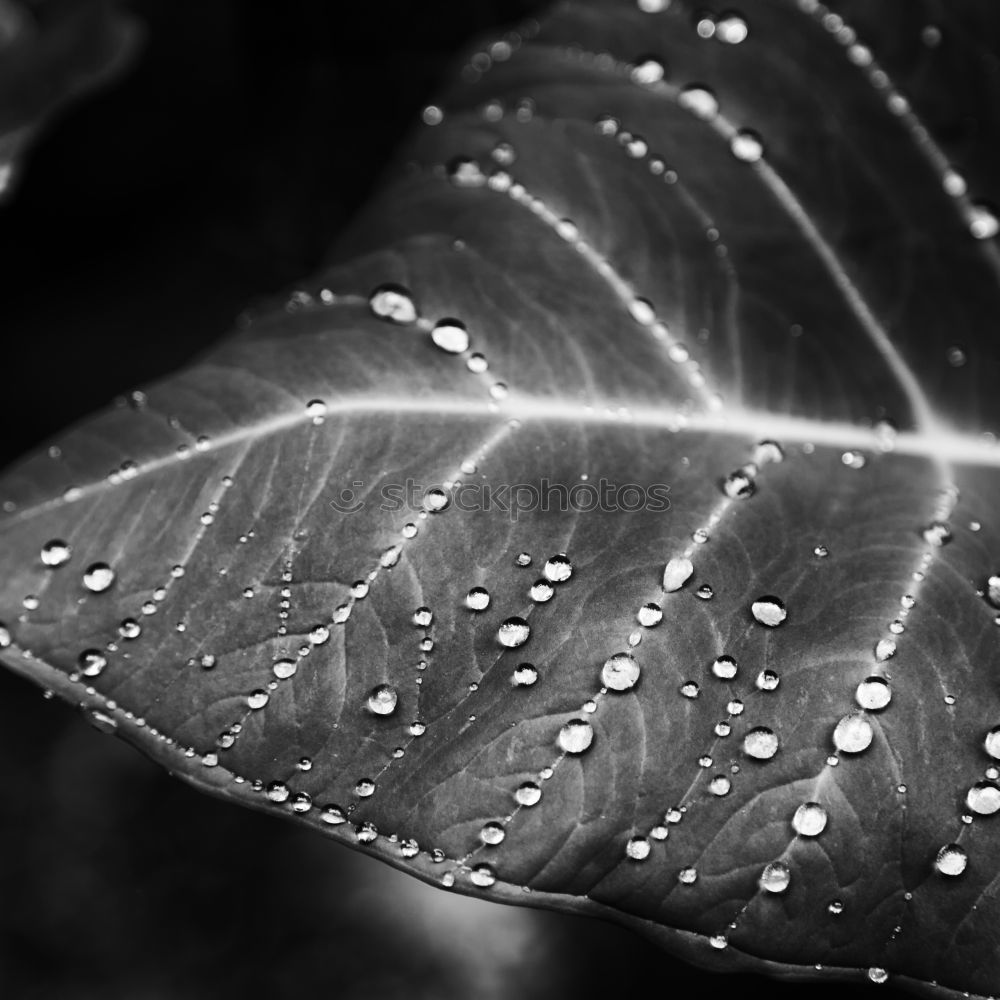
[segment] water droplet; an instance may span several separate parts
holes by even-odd
[[[792,818],[792,827],[799,836],[814,837],[822,833],[827,824],[828,818],[825,809],[819,804],[815,802],[805,802],[798,807]]]
[[[519,806],[526,807],[531,807],[535,805],[540,801],[542,794],[540,787],[535,782],[525,782],[517,788],[514,794],[515,800]]]
[[[952,540],[952,533],[949,525],[944,522],[939,521],[935,521],[923,529],[921,533],[923,538],[927,543],[936,547],[942,547],[947,544]]]
[[[408,731],[411,736],[418,738],[422,736],[426,731],[426,725],[418,721],[414,721],[408,728]]]
[[[502,166],[509,166],[513,164],[517,157],[516,151],[510,143],[505,141],[501,141],[496,144],[491,152],[491,157],[494,161]]]
[[[684,88],[678,97],[677,102],[679,106],[701,119],[707,121],[715,118],[719,111],[719,103],[714,94],[706,88],[695,85]]]
[[[567,754],[579,754],[585,752],[592,744],[594,737],[594,732],[590,723],[583,719],[572,719],[562,727],[558,735],[557,742],[560,748]]]
[[[107,591],[114,583],[116,574],[113,569],[105,563],[97,562],[88,567],[83,576],[83,581],[85,588],[94,593],[101,593]]]
[[[966,799],[966,804],[971,811],[979,815],[992,815],[1000,811],[1000,787],[990,782],[980,782],[969,789]]]
[[[829,556],[829,549],[824,545],[818,545],[814,547],[813,552],[814,556],[818,558],[825,558]]]
[[[883,968],[879,967],[870,967],[867,971],[868,978],[873,984],[880,985],[885,984],[888,980],[889,976],[887,971]],[[830,910],[839,914],[842,911],[842,907],[836,911]]]
[[[326,404],[323,400],[317,399],[313,399],[306,404],[306,414],[311,418],[314,425],[322,424],[328,409]]]
[[[515,558],[515,564],[520,567],[526,567],[530,566],[532,562],[532,558],[530,554],[526,552],[520,552]]]
[[[678,881],[684,885],[691,885],[695,883],[698,877],[697,870],[693,867],[684,867],[678,873]]]
[[[99,676],[103,671],[107,665],[107,660],[103,653],[95,649],[89,649],[82,652],[78,658],[78,665],[81,673],[86,676],[91,677]]]
[[[746,162],[757,162],[764,156],[764,148],[760,136],[755,132],[746,129],[739,131],[733,135],[730,141],[730,148],[733,155],[739,160]]]
[[[664,569],[662,585],[664,591],[668,593],[675,592],[682,588],[692,575],[694,570],[693,564],[690,559],[682,556],[672,558],[668,561]]]
[[[412,624],[419,627],[427,627],[431,625],[433,620],[433,614],[429,608],[425,607],[420,607],[415,610],[412,617]]]
[[[637,617],[639,624],[645,627],[654,627],[662,621],[663,615],[662,609],[659,604],[651,602],[643,606],[638,612]]]
[[[459,187],[469,188],[482,187],[486,182],[486,177],[477,161],[466,156],[458,156],[449,161],[446,168],[447,175],[453,184]]]
[[[308,634],[309,642],[313,645],[322,645],[326,643],[330,636],[330,629],[326,626],[321,624],[313,627]]]
[[[715,660],[711,666],[711,670],[714,676],[720,679],[727,680],[731,680],[736,676],[738,668],[737,662],[733,657],[726,655],[722,655]]]
[[[376,826],[370,822],[365,822],[355,828],[355,837],[358,842],[364,844],[373,843],[378,837],[378,831]]]
[[[867,460],[865,456],[862,452],[855,450],[844,451],[841,457],[842,464],[851,469],[859,470],[865,467]]]
[[[667,10],[673,0],[637,0],[637,5],[640,11],[647,13],[659,13]]]
[[[118,633],[122,638],[130,640],[137,638],[141,633],[141,626],[135,619],[127,618],[122,621],[118,627]]]
[[[755,727],[745,734],[743,742],[743,750],[746,755],[756,760],[769,760],[773,758],[779,749],[779,740],[776,734],[770,729],[766,727]]]
[[[261,690],[256,690],[247,697],[248,707],[253,710],[259,710],[264,708],[267,704],[269,700],[269,695],[267,691]]]
[[[775,894],[780,894],[786,891],[790,883],[790,871],[787,865],[780,861],[774,861],[765,866],[757,882],[763,891]]]
[[[298,661],[287,658],[282,658],[274,662],[272,669],[275,676],[279,679],[289,679],[296,673],[298,665]]]
[[[524,619],[519,617],[511,617],[502,622],[498,630],[497,638],[500,644],[508,648],[516,648],[527,642],[530,635],[530,627]]]
[[[660,82],[664,79],[665,71],[663,63],[654,57],[647,57],[638,61],[631,71],[631,79],[636,83],[642,85],[652,85]]]
[[[638,323],[644,326],[650,326],[655,322],[656,318],[655,310],[651,303],[646,299],[637,297],[630,302],[629,307],[629,312],[632,318]]]
[[[969,230],[974,239],[983,240],[994,238],[1000,231],[1000,221],[992,208],[982,203],[977,203],[970,206],[968,216]]]
[[[641,861],[645,860],[649,857],[651,850],[651,846],[648,839],[640,836],[636,836],[629,839],[626,845],[626,856],[630,859],[636,861]]]
[[[479,836],[482,843],[489,846],[495,846],[501,844],[505,838],[506,834],[504,826],[498,822],[488,822],[481,828]]]
[[[487,590],[482,587],[475,587],[470,589],[465,599],[466,607],[474,611],[483,611],[489,606],[490,600],[490,596]]]
[[[871,676],[859,684],[856,690],[856,701],[864,709],[871,711],[878,711],[887,707],[891,700],[891,689],[887,680],[879,676]]]
[[[546,580],[539,580],[534,583],[529,590],[529,595],[531,599],[537,603],[543,603],[549,601],[554,595],[554,587]]]
[[[412,839],[407,839],[400,842],[399,851],[401,857],[408,859],[415,857],[419,854],[419,845],[417,841]]]
[[[710,585],[704,584],[695,591],[695,596],[702,600],[711,600],[714,596],[714,591]]]
[[[770,596],[763,596],[752,602],[751,611],[754,619],[761,624],[771,628],[780,626],[787,619],[787,611],[782,601],[776,597]]]
[[[290,792],[286,784],[280,781],[272,781],[267,786],[265,792],[266,798],[270,801],[276,803],[282,803],[288,800]]]
[[[937,872],[945,876],[954,877],[961,875],[966,869],[968,862],[968,858],[964,849],[956,844],[950,844],[942,847],[935,858],[934,867]]]
[[[950,366],[957,368],[962,367],[966,364],[967,358],[965,351],[956,346],[951,346],[946,353],[946,358]]]
[[[515,669],[513,676],[514,684],[518,686],[530,686],[537,682],[538,676],[536,668],[531,663],[521,663]]]
[[[1000,760],[1000,725],[990,730],[986,736],[984,742],[984,747],[988,755],[996,760]]]
[[[449,353],[460,354],[469,348],[469,336],[465,326],[461,321],[451,318],[440,320],[434,327],[431,333],[431,338],[435,345]]]
[[[839,915],[843,913],[844,905],[841,900],[833,900],[828,904],[827,909],[831,915]]]
[[[770,464],[776,464],[784,461],[784,451],[778,443],[772,440],[762,440],[756,446],[753,453],[753,463],[759,466]]]
[[[756,484],[753,477],[746,468],[733,471],[723,480],[722,487],[725,494],[731,499],[746,499],[752,496],[756,490]]]
[[[684,683],[680,688],[681,695],[687,698],[692,699],[697,698],[700,692],[699,684],[690,681]]]
[[[863,714],[856,713],[845,716],[838,721],[833,733],[833,743],[837,750],[846,753],[860,753],[869,747],[873,739],[874,733],[871,725]]]
[[[476,886],[485,888],[494,885],[496,881],[496,876],[492,867],[487,864],[478,864],[471,871],[469,877],[471,882]]]
[[[370,797],[374,794],[376,786],[374,780],[367,778],[363,778],[358,780],[355,786],[355,794],[359,797],[365,798]]]
[[[72,549],[66,542],[59,540],[51,540],[45,544],[41,550],[41,559],[43,564],[51,568],[57,568],[66,564],[70,560]]]
[[[731,781],[726,775],[716,775],[710,782],[708,787],[711,794],[720,797],[724,796],[730,792],[731,788]]]
[[[380,716],[387,716],[393,714],[396,710],[398,698],[396,690],[388,684],[380,684],[373,688],[368,697],[367,702],[368,711]]]
[[[611,691],[621,692],[633,688],[639,679],[641,671],[640,666],[631,653],[621,652],[615,654],[606,660],[602,668],[601,675],[602,684]]]
[[[547,560],[544,567],[543,572],[546,579],[554,583],[561,583],[567,581],[571,576],[573,572],[572,564],[568,556],[564,553],[558,553]],[[530,556],[528,556],[528,563],[519,563],[519,565],[530,565]]]
[[[401,546],[397,544],[389,547],[382,552],[379,559],[380,565],[384,568],[390,568],[394,566],[398,563],[402,550]]]
[[[715,37],[722,42],[735,45],[741,43],[748,37],[749,31],[747,23],[742,17],[736,14],[725,14],[715,23]]]
[[[418,317],[417,307],[410,292],[402,286],[393,284],[384,284],[375,288],[369,296],[369,306],[374,316],[399,324],[410,324],[416,321]]]
[[[311,797],[307,792],[296,792],[291,796],[290,803],[293,812],[301,814],[311,811],[313,805]]]
[[[890,638],[883,638],[877,642],[874,650],[876,660],[880,662],[885,662],[894,656],[897,650],[897,646],[895,640]]]
[[[758,674],[755,683],[758,689],[764,691],[773,691],[779,686],[780,680],[779,675],[775,672],[769,669],[763,669]]]

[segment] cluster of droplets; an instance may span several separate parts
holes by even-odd
[[[856,31],[838,14],[818,0],[799,0],[799,9],[812,16],[843,48],[849,61],[863,71],[873,87],[882,97],[889,112],[900,119],[914,139],[917,149],[925,155],[939,174],[944,192],[954,199],[965,221],[970,235],[977,240],[990,240],[1000,234],[1000,217],[994,207],[984,202],[969,200],[967,182],[954,168],[912,109],[910,103],[875,59],[870,49],[859,41]],[[922,40],[932,48],[940,43],[940,29],[927,25],[922,34]]]

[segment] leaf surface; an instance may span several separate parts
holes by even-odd
[[[3,659],[208,791],[295,818],[448,888],[619,918],[704,966],[896,981],[988,996],[1000,980],[997,889],[996,646],[997,470],[994,317],[1000,264],[987,198],[994,170],[998,17],[989,4],[815,4],[753,0],[733,19],[707,27],[677,2],[654,14],[629,3],[571,4],[480,49],[410,146],[399,171],[342,242],[329,269],[279,307],[254,316],[201,362],[85,422],[5,475],[0,610],[10,637]],[[509,618],[523,619],[531,637],[515,648],[499,641]],[[409,484],[416,504],[391,504]],[[434,511],[434,487],[451,499]]]

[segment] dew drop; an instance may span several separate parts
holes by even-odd
[[[95,649],[89,649],[82,652],[78,658],[78,665],[81,673],[88,677],[95,677],[100,675],[107,665],[107,660],[103,653]]]
[[[650,326],[655,322],[656,318],[655,310],[652,304],[647,300],[643,298],[634,298],[629,305],[629,312],[632,318],[638,323],[644,326]]]
[[[784,451],[778,443],[772,440],[762,440],[756,446],[753,453],[753,463],[759,466],[779,463],[784,460]]]
[[[369,296],[369,307],[375,316],[401,325],[410,324],[416,321],[418,317],[418,312],[414,301],[409,291],[400,285],[390,284],[383,284],[375,288]]]
[[[610,690],[618,692],[629,690],[635,686],[639,679],[641,671],[640,666],[631,653],[621,652],[615,654],[606,660],[602,668],[601,675],[602,684]]]
[[[478,864],[471,871],[469,877],[471,882],[478,887],[486,888],[494,885],[496,881],[496,876],[492,867],[487,864]]]
[[[749,31],[747,23],[742,17],[736,14],[725,14],[715,23],[715,37],[722,42],[734,45],[742,43],[748,37]]]
[[[867,460],[865,456],[862,452],[855,450],[844,451],[841,457],[842,464],[851,469],[859,470],[865,467]]]
[[[766,727],[755,727],[747,732],[743,741],[743,750],[746,755],[756,760],[769,760],[773,758],[779,749],[779,740],[776,734],[770,729]]]
[[[745,468],[730,473],[723,481],[722,486],[724,494],[731,499],[746,499],[752,496],[756,490],[756,484],[754,479]]]
[[[298,664],[296,660],[287,658],[283,658],[274,662],[272,669],[275,676],[279,679],[286,679],[290,678],[296,673]]]
[[[966,798],[966,803],[971,812],[984,816],[996,814],[1000,810],[1000,787],[990,782],[980,782],[969,789]]]
[[[563,553],[558,553],[547,560],[543,569],[543,573],[546,579],[554,583],[559,583],[566,582],[571,576],[573,572],[572,564],[568,556]],[[522,566],[527,564],[520,563]],[[530,555],[528,559],[530,564]]]
[[[883,638],[877,642],[874,651],[876,660],[880,662],[885,662],[895,655],[897,648],[895,640],[890,638]]]
[[[482,587],[473,587],[467,594],[465,600],[466,607],[473,611],[483,611],[490,605],[490,595],[486,589]]]
[[[716,775],[710,782],[708,787],[711,794],[720,797],[727,795],[731,789],[731,781],[726,775]]]
[[[594,732],[590,723],[583,719],[572,719],[561,728],[557,738],[557,742],[561,750],[568,754],[579,754],[585,752],[592,744],[594,737]]]
[[[115,581],[115,571],[105,563],[97,562],[88,567],[83,576],[83,581],[85,588],[94,593],[101,593],[107,591]]]
[[[447,318],[439,321],[434,327],[431,333],[431,338],[434,344],[447,353],[460,354],[469,348],[469,337],[465,325],[457,319]]]
[[[359,797],[366,798],[370,797],[374,794],[376,786],[374,780],[367,778],[363,778],[358,780],[355,786],[355,794]]]
[[[870,746],[874,736],[872,726],[862,714],[854,713],[840,719],[833,732],[833,743],[837,750],[846,753],[861,753]]]
[[[738,668],[737,662],[733,657],[726,655],[722,655],[715,660],[711,666],[711,670],[714,676],[720,679],[727,680],[731,680],[736,676]]]
[[[429,608],[421,606],[415,610],[412,617],[412,622],[414,626],[426,628],[432,624],[433,618],[433,614]]]
[[[952,533],[950,527],[944,522],[936,520],[923,529],[921,533],[923,538],[927,543],[936,547],[942,547],[947,544],[952,540]]]
[[[968,218],[970,234],[976,239],[983,240],[994,238],[1000,231],[1000,221],[992,208],[981,203],[970,205]]]
[[[513,676],[513,681],[516,686],[530,686],[536,683],[538,677],[538,673],[535,667],[529,663],[521,663],[515,669]]]
[[[678,881],[684,885],[691,885],[695,883],[698,877],[697,870],[693,867],[684,867],[678,873]]]
[[[373,688],[368,697],[367,702],[368,710],[375,715],[386,716],[393,714],[396,710],[398,698],[396,690],[391,685],[381,684]]]
[[[706,88],[699,86],[690,86],[683,89],[677,99],[678,105],[699,118],[707,121],[715,118],[719,111],[719,103],[714,94]]]
[[[665,71],[663,63],[656,58],[648,57],[638,61],[631,71],[631,79],[636,83],[642,85],[652,85],[660,82],[664,79]]]
[[[1000,760],[1000,725],[990,730],[987,734],[984,741],[984,747],[988,755],[996,760]]]
[[[790,883],[790,871],[787,865],[779,861],[774,861],[765,866],[757,882],[762,890],[774,894],[780,894],[786,891]]]
[[[264,708],[267,704],[269,700],[269,695],[267,691],[263,690],[256,690],[249,695],[247,699],[248,707],[253,710],[259,710]]]
[[[888,980],[889,976],[887,971],[883,968],[879,967],[870,967],[867,971],[868,978],[873,984],[880,985],[885,984]],[[842,912],[842,906],[841,909],[830,911],[838,913]]]
[[[692,575],[694,570],[693,564],[690,559],[682,556],[671,558],[666,564],[663,575],[662,586],[664,591],[668,593],[675,592],[682,588]]]
[[[514,794],[515,800],[520,807],[531,807],[537,804],[541,800],[542,794],[540,787],[535,782],[525,782],[517,788]]]
[[[555,592],[554,588],[550,582],[546,580],[539,580],[534,583],[529,590],[529,595],[531,599],[537,603],[544,603],[548,601],[553,597]]]
[[[770,596],[763,596],[752,602],[751,611],[754,619],[761,624],[771,628],[780,626],[787,619],[787,611],[782,601],[776,597]]]
[[[940,874],[951,877],[957,877],[965,871],[968,863],[968,858],[964,849],[956,844],[948,844],[940,849],[934,861],[934,868]]]
[[[700,689],[697,683],[689,681],[684,683],[680,688],[681,695],[687,698],[692,699],[699,697]]]
[[[651,850],[651,846],[648,838],[637,836],[629,839],[626,845],[626,856],[630,859],[636,861],[641,861],[645,860],[649,857]]]
[[[827,911],[832,915],[838,916],[843,913],[844,905],[841,900],[832,900],[827,907]]]
[[[828,819],[825,809],[819,804],[815,802],[805,802],[798,807],[792,818],[792,827],[798,836],[815,837],[822,833],[826,827]]]
[[[651,602],[643,606],[638,612],[637,617],[639,624],[645,627],[654,627],[662,621],[663,615],[663,611],[659,604]]]
[[[888,706],[891,700],[891,689],[887,680],[879,676],[871,676],[860,683],[856,690],[856,700],[861,708],[871,711],[879,711]]]
[[[458,156],[449,161],[446,168],[447,175],[453,184],[458,187],[470,188],[481,187],[486,183],[486,177],[477,161],[466,156]]]
[[[45,544],[41,550],[41,559],[43,564],[51,568],[57,568],[66,564],[70,560],[72,549],[66,542],[59,540],[51,540]]]
[[[757,162],[764,156],[764,147],[759,135],[751,130],[740,130],[730,139],[730,150],[737,159],[744,162]]]
[[[277,781],[272,781],[266,786],[265,795],[268,800],[275,803],[282,803],[288,800],[290,792],[287,786],[283,782]]]
[[[530,627],[524,619],[519,617],[511,617],[502,622],[498,630],[497,638],[500,644],[508,648],[516,648],[526,643],[530,635]]]
[[[322,400],[318,399],[313,399],[306,404],[306,413],[311,419],[314,425],[322,424],[324,420],[328,410],[326,403]]]
[[[504,826],[498,822],[488,822],[481,828],[479,836],[482,843],[488,846],[495,846],[501,844],[505,838],[506,834]]]
[[[764,691],[773,691],[779,686],[780,680],[779,675],[771,669],[764,669],[759,672],[755,681],[757,689]]]

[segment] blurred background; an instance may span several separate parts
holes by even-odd
[[[471,37],[539,9],[536,0],[385,0],[367,4],[328,0],[134,0],[127,4],[145,36],[122,73],[57,110],[41,131],[0,214],[0,329],[3,337],[0,456],[7,462],[123,391],[181,365],[227,331],[246,305],[286,290],[315,268],[338,232],[369,196],[382,167]],[[336,995],[341,1000],[492,1000],[695,995],[712,991],[763,989],[769,997],[867,995],[870,987],[780,984],[749,977],[718,977],[687,968],[626,930],[602,922],[487,903],[442,892],[282,820],[212,800],[172,779],[128,746],[94,731],[66,705],[44,701],[37,688],[0,670],[0,998],[145,1000]],[[10,126],[11,72],[3,44],[20,0],[0,0],[0,133]],[[91,7],[111,10],[110,0],[24,0],[21,14]]]

